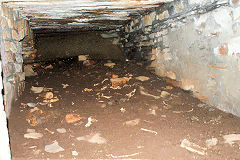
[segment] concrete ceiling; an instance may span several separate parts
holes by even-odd
[[[22,17],[30,21],[30,25],[34,30],[42,29],[71,30],[75,29],[90,30],[109,30],[118,28],[123,25],[127,23],[133,17],[141,15],[162,4],[169,2],[174,0],[20,0],[10,1],[4,2],[5,6],[13,9],[19,11]]]

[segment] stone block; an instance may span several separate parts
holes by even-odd
[[[17,63],[22,63],[23,62],[23,58],[21,54],[19,53],[17,54],[15,54],[15,59]]]
[[[167,9],[166,11],[165,11],[160,14],[158,14],[157,18],[158,16],[158,20],[162,20],[168,18],[169,17],[169,13]]]
[[[152,48],[152,55],[157,55],[157,48]]]
[[[20,73],[18,72],[23,72],[22,65],[21,63],[16,63],[14,64],[15,70],[15,72]]]
[[[176,3],[175,8],[175,13],[179,13],[183,11],[185,6],[184,7],[184,2],[182,1],[178,1],[180,2]]]
[[[20,40],[24,38],[25,37],[25,33],[24,28],[25,30],[24,26],[25,27],[26,20],[23,19],[17,22],[18,30],[19,38]]]
[[[13,44],[9,41],[5,41],[3,42],[4,44],[4,51],[7,52],[11,50],[9,49],[13,47],[11,45]]]
[[[20,78],[18,74],[16,72],[13,77],[13,83],[17,83],[17,86],[20,81]]]
[[[9,9],[3,5],[1,5],[1,15],[5,17],[8,17],[9,13]]]
[[[18,52],[18,49],[16,43],[12,42],[9,43],[11,43],[10,48],[11,52],[14,54]]]
[[[14,62],[14,59],[12,53],[9,51],[4,51],[4,53],[3,58],[5,62],[2,63]]]
[[[8,64],[4,66],[3,65],[4,76],[7,78],[12,76],[13,74],[13,70],[14,72],[13,67],[13,65],[12,64]]]
[[[8,26],[10,29],[14,29],[14,19],[12,18],[8,18],[7,20]]]
[[[3,40],[7,40],[11,39],[11,35],[9,31],[5,29],[5,30],[2,31],[2,36]]]
[[[144,26],[148,26],[152,25],[153,21],[154,21],[156,16],[156,12],[151,12],[153,13],[148,14],[143,17],[143,21],[142,22]]]
[[[135,26],[138,22],[139,24],[139,19],[137,18],[133,20]]]
[[[21,82],[25,81],[25,73],[24,72],[20,72],[19,74],[18,72],[19,78],[19,79]]]

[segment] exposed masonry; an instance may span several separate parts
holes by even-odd
[[[227,112],[240,116],[240,102],[239,98],[240,92],[240,84],[237,79],[240,77],[240,44],[240,13],[239,0],[226,1],[226,0],[212,2],[207,0],[203,1],[186,0],[184,1],[175,1],[158,8],[151,13],[132,20],[128,25],[123,28],[121,39],[125,52],[130,58],[134,58],[145,62],[148,69],[152,70],[158,75],[162,77],[166,77],[166,81],[184,89],[192,91],[194,96],[202,100]]]
[[[3,5],[1,8],[1,28],[2,32],[1,41],[1,54],[3,73],[4,98],[5,111],[6,111],[7,116],[9,116],[12,104],[15,99],[19,96],[20,96],[25,86],[24,79],[25,81],[25,75],[23,71],[23,58],[22,53],[23,55],[22,42],[26,37],[26,36],[30,35],[30,29],[27,21],[21,18],[20,18],[19,14],[11,9],[5,8]]]

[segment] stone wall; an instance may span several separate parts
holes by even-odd
[[[1,5],[1,41],[1,54],[3,73],[4,98],[5,110],[8,117],[10,114],[12,104],[17,97],[21,95],[21,94],[24,89],[25,83],[24,85],[25,75],[23,69],[22,43],[22,42],[27,35],[29,35],[30,30],[28,26],[28,22],[25,20],[20,18],[20,16],[17,12],[7,8],[3,5]]]
[[[27,32],[25,37],[24,38],[23,40],[22,38],[22,52],[24,64],[31,63],[35,62],[38,57],[41,57],[37,54],[37,50],[35,49],[34,42],[35,44],[34,39],[34,34],[32,30],[30,29],[29,24],[26,20],[25,23],[26,21],[25,26],[26,30],[27,28],[26,32]]]
[[[166,77],[166,81],[174,85],[193,92],[193,95],[202,100],[227,112],[240,116],[240,102],[239,98],[240,92],[240,84],[237,80],[240,76],[240,25],[240,4],[239,0],[220,0],[216,1],[204,0],[196,1],[198,0],[176,0],[174,2],[161,6],[154,11],[137,19],[132,20],[126,27],[122,28],[125,32],[122,36],[121,40],[128,56],[136,59],[143,60],[148,66],[148,68],[153,70],[158,76]]]

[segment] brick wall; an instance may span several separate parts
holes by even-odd
[[[240,4],[239,0],[220,0],[216,1],[204,0],[184,0],[180,1],[178,0],[159,7],[150,13],[133,20],[126,26],[121,29],[126,32],[120,37],[127,55],[136,59],[142,60],[146,64],[148,69],[150,69],[160,76],[166,77],[166,81],[174,85],[193,92],[194,96],[206,102],[223,110],[234,114],[240,116],[240,102],[239,98],[240,92],[240,83],[238,83],[238,77],[240,77],[240,44]]]

